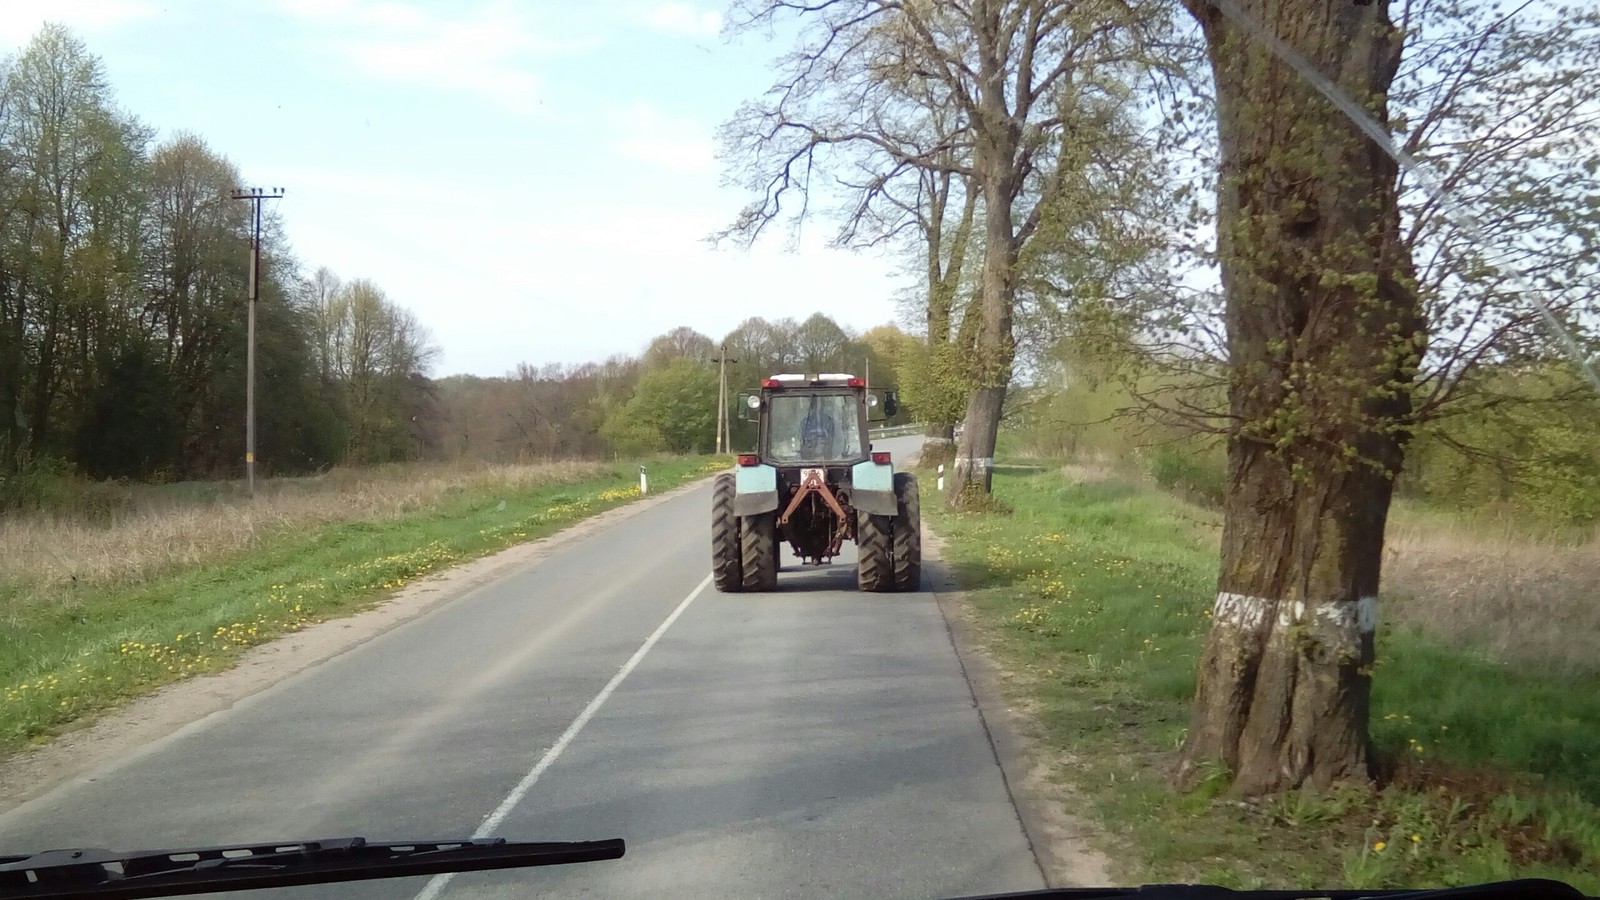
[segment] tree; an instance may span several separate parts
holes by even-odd
[[[249,230],[248,209],[228,196],[243,181],[235,167],[197,136],[181,132],[151,149],[153,131],[118,107],[102,64],[74,34],[58,25],[47,25],[14,57],[0,61],[0,474],[33,465],[128,477],[193,477],[236,473],[242,461],[245,351],[243,304]],[[340,452],[342,423],[333,401],[343,402],[348,359],[327,353],[350,349],[331,328],[348,326],[347,310],[331,302],[339,283],[325,270],[308,281],[299,277],[276,218],[266,218],[256,340],[262,461],[280,472],[324,465]],[[381,368],[393,374],[380,381],[394,416],[390,454],[424,452],[436,440],[426,427],[432,389],[424,376],[426,342],[413,318],[389,308]]]
[[[677,453],[708,452],[714,444],[717,391],[717,371],[715,366],[681,356],[643,374],[631,399],[612,413],[602,430],[618,452],[639,452],[659,450]]]
[[[850,359],[851,339],[835,321],[819,312],[813,314],[801,323],[795,332],[792,345],[797,356],[800,367],[807,373],[819,373],[827,371],[852,371],[861,367],[859,361],[853,365]]]
[[[818,167],[847,169],[852,177],[842,180],[847,222],[859,222],[885,208],[875,198],[891,196],[887,186],[906,179],[918,184],[924,173],[948,173],[968,179],[982,202],[982,265],[976,307],[966,319],[971,328],[966,425],[950,498],[959,503],[969,485],[987,492],[997,430],[1016,352],[1013,324],[1018,288],[1018,264],[1046,212],[1055,186],[1067,112],[1121,80],[1140,59],[1139,42],[1133,38],[1137,17],[1160,16],[1159,4],[1129,8],[1115,2],[1040,0],[975,0],[970,4],[911,4],[881,0],[841,0],[809,6],[773,0],[749,0],[738,7],[745,25],[765,25],[796,9],[811,27],[805,46],[783,60],[784,75],[762,103],[747,103],[723,131],[730,155],[748,162],[746,183],[759,195],[727,233],[749,242],[783,213],[792,194],[810,201],[809,172]],[[928,103],[956,108],[960,114],[929,119]]]
[[[683,358],[698,362],[708,362],[714,354],[715,346],[711,338],[687,326],[680,326],[652,340],[642,359],[647,368],[662,366],[676,359]]]
[[[1432,172],[1449,198],[1436,197],[1405,172],[1401,179],[1402,236],[1417,261],[1417,288],[1432,337],[1418,386],[1415,416],[1419,423],[1454,415],[1472,415],[1531,402],[1530,395],[1499,389],[1507,381],[1472,377],[1479,365],[1530,365],[1564,354],[1534,301],[1533,294],[1584,344],[1592,343],[1600,304],[1600,160],[1593,149],[1600,141],[1600,87],[1591,76],[1600,64],[1600,9],[1564,5],[1531,17],[1524,6],[1508,10],[1457,0],[1409,0],[1401,5],[1408,63],[1400,70],[1390,97],[1404,149]],[[1543,398],[1546,406],[1592,397],[1593,387],[1572,379],[1568,390]]]
[[[1401,237],[1396,166],[1305,78],[1206,0],[1185,0],[1203,30],[1215,81],[1221,168],[1218,184],[1218,238],[1228,343],[1228,480],[1221,565],[1212,629],[1199,666],[1196,701],[1181,758],[1190,775],[1205,760],[1221,760],[1235,775],[1235,788],[1248,794],[1369,777],[1368,718],[1375,612],[1385,520],[1406,441],[1413,379],[1426,345],[1409,254]],[[1387,93],[1399,62],[1402,36],[1389,19],[1387,2],[1329,4],[1304,0],[1235,0],[1245,16],[1263,23],[1381,122],[1386,121]]]
[[[342,283],[335,291],[327,292],[338,281],[328,272],[312,280],[307,318],[315,323],[306,329],[321,336],[323,343],[316,351],[316,369],[331,374],[348,426],[347,458],[359,462],[384,462],[419,456],[421,435],[415,427],[434,402],[433,387],[425,376],[436,352],[426,331],[409,311],[391,304],[382,290],[367,278]]]
[[[75,417],[88,407],[99,367],[110,366],[128,338],[126,309],[135,288],[139,231],[138,191],[147,132],[139,123],[117,111],[100,60],[64,27],[47,25],[6,70],[0,105],[0,137],[6,145],[0,156],[0,225],[4,230],[0,269],[0,357],[0,461],[13,464],[21,453],[43,454],[69,452],[76,429]]]

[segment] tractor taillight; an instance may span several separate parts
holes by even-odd
[[[782,382],[775,378],[767,378],[762,381],[762,387],[767,388],[776,388],[781,386]]]
[[[871,462],[878,464],[889,464],[891,461],[891,453],[886,451],[876,451],[871,453]]]
[[[759,464],[759,456],[754,454],[741,454],[737,456],[737,465],[745,467],[751,467]]]
[[[847,386],[852,387],[865,387],[865,380],[857,377],[852,377],[847,380]]]

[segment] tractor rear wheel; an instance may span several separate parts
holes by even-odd
[[[861,513],[857,524],[858,588],[863,591],[882,592],[893,589],[892,566],[892,518]]]
[[[713,486],[712,522],[712,566],[714,583],[717,590],[725,592],[739,591],[743,589],[739,521],[734,513],[735,479],[733,473],[721,473],[716,476]]]
[[[740,538],[742,550],[742,584],[745,591],[771,591],[777,588],[777,543],[776,512],[767,512],[740,518]]]
[[[894,487],[898,502],[898,513],[892,524],[893,570],[893,589],[897,591],[915,591],[921,588],[921,543],[919,490],[915,477],[908,473],[896,473],[894,477]]]

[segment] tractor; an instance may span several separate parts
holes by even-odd
[[[918,590],[921,579],[920,505],[917,483],[912,474],[895,472],[890,452],[873,450],[868,440],[868,422],[894,415],[898,402],[893,391],[869,390],[864,380],[847,374],[780,374],[762,380],[759,391],[738,396],[740,416],[758,423],[755,452],[738,454],[734,470],[716,475],[713,489],[712,522],[713,583],[720,592],[771,591],[777,587],[781,543],[786,541],[804,566],[830,563],[847,539],[857,545],[857,580],[860,590],[878,592]]]

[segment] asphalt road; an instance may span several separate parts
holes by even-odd
[[[374,840],[462,837],[481,830],[526,841],[625,837],[626,859],[585,865],[282,890],[270,896],[436,897],[945,897],[1043,886],[938,607],[930,594],[864,595],[855,591],[852,547],[830,567],[800,567],[786,555],[777,594],[721,595],[708,585],[708,484],[573,543],[516,573],[464,596],[0,816],[0,853],[69,846],[151,848],[360,834]],[[915,449],[916,437],[878,442],[898,455]]]

